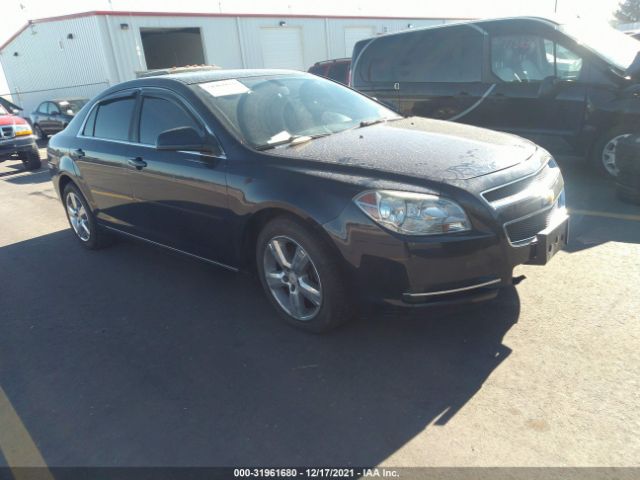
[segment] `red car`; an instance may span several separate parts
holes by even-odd
[[[0,98],[0,162],[11,159],[18,159],[22,161],[26,170],[35,170],[40,168],[41,163],[37,146],[31,126],[27,120],[12,113],[21,109],[9,101]]]
[[[342,58],[338,59],[328,60],[320,62],[316,62],[313,66],[309,68],[308,72],[323,77],[328,78],[346,85],[349,83],[349,74],[351,63],[351,58]]]

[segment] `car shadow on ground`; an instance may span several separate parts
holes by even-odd
[[[5,280],[0,298],[2,316],[0,384],[49,465],[374,465],[384,460],[421,431],[447,423],[476,393],[491,373],[512,352],[502,339],[518,319],[520,306],[517,290],[509,288],[491,302],[463,307],[366,314],[328,335],[310,335],[291,328],[278,318],[253,277],[229,272],[138,243],[124,240],[98,253],[83,250],[68,229],[0,248],[0,266]]]

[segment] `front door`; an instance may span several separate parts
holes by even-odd
[[[510,132],[536,140],[546,146],[553,146],[561,138],[570,139],[578,135],[584,122],[586,104],[587,86],[583,79],[586,72],[583,59],[557,41],[539,34],[507,32],[492,35],[490,41],[490,73],[495,82],[491,92],[474,114],[473,122],[486,127]]]
[[[160,151],[155,148],[157,137],[161,132],[175,128],[188,126],[203,132],[205,128],[185,102],[171,94],[156,91],[143,94],[137,131],[137,145],[130,147],[129,169],[131,173],[133,194],[138,205],[135,224],[141,236],[164,245],[212,260],[225,263],[229,257],[229,230],[227,226],[226,159],[213,157],[205,153],[192,151]]]

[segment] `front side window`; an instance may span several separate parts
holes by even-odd
[[[326,135],[357,127],[364,121],[370,121],[397,118],[397,114],[375,102],[367,97],[343,86],[320,77],[302,74],[300,75],[283,75],[264,77],[250,77],[197,84],[192,87],[199,94],[218,116],[222,118],[239,136],[255,147],[265,147],[291,137]]]
[[[47,111],[48,103],[46,102],[44,102],[40,104],[37,111],[40,113],[44,114],[48,113]]]
[[[563,80],[577,80],[579,77],[582,70],[583,62],[581,57],[561,45],[550,40],[545,39],[544,42],[547,61],[554,65],[555,71],[555,76]]]
[[[517,34],[513,35],[498,35],[491,38],[491,67],[493,72],[497,77],[506,82],[537,82],[554,75],[553,53],[550,58],[545,47],[545,42],[543,38],[535,35],[525,34]]]
[[[55,103],[51,102],[49,102],[48,105],[48,112],[49,114],[60,113],[60,111],[58,107]]]
[[[131,120],[135,104],[135,98],[130,97],[107,101],[98,105],[95,118],[93,136],[103,139],[118,140],[128,140]]]
[[[195,121],[184,109],[168,99],[152,97],[145,97],[143,101],[139,129],[139,139],[140,143],[150,145],[155,145],[158,135],[167,130],[180,127],[191,127],[197,129],[201,129]]]

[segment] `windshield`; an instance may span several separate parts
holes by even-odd
[[[64,100],[56,102],[59,107],[61,112],[68,115],[74,115],[78,113],[82,107],[86,104],[88,100],[84,99],[80,99],[76,100]]]
[[[0,115],[9,115],[9,112],[3,107],[5,106],[0,105]]]
[[[629,36],[605,24],[578,22],[560,25],[559,29],[578,43],[591,50],[606,60],[622,72],[626,71],[634,60],[636,55],[640,49],[640,42]]]
[[[203,91],[205,100],[227,121],[238,134],[254,147],[262,148],[277,144],[285,143],[299,137],[311,137],[327,135],[367,124],[379,120],[399,118],[397,114],[362,95],[328,80],[310,75],[284,75],[280,76],[253,77],[202,83],[194,87]]]

